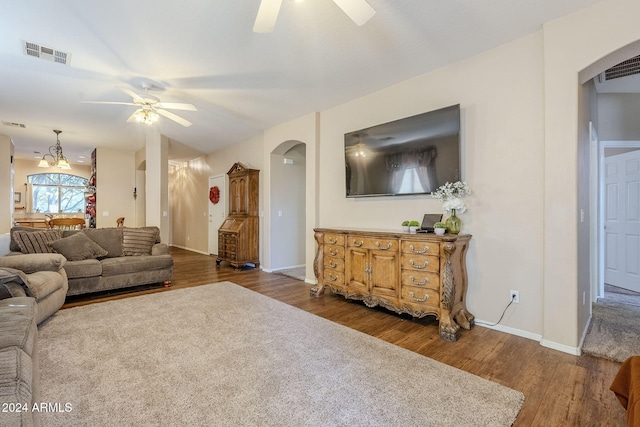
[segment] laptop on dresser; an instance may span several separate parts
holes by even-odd
[[[434,224],[441,221],[443,216],[442,214],[424,214],[422,222],[420,228],[417,232],[424,233],[434,233]]]

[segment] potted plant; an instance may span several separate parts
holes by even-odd
[[[447,182],[432,193],[432,197],[436,198],[442,203],[443,211],[450,214],[445,223],[447,228],[447,231],[452,234],[459,234],[461,227],[461,220],[455,213],[463,213],[466,209],[465,205],[462,199],[464,196],[471,193],[471,191],[467,183],[463,181],[458,181],[454,183]]]
[[[403,232],[408,233],[409,233],[409,225],[410,221],[406,220],[402,222]]]
[[[440,236],[446,233],[446,227],[444,223],[442,222],[436,222],[433,227],[434,227],[434,231],[436,235]]]
[[[418,227],[419,229],[420,224],[418,221],[413,220],[409,222],[409,232],[412,234],[416,234],[417,232]]]

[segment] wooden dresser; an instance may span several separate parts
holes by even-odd
[[[228,172],[229,180],[229,214],[218,231],[218,256],[216,261],[218,265],[223,261],[228,261],[234,268],[239,269],[249,263],[259,268],[259,209],[258,205],[259,185],[259,170],[248,168],[240,163],[235,163]]]
[[[407,313],[415,317],[434,315],[438,318],[441,338],[453,342],[459,338],[460,328],[471,329],[474,325],[474,316],[468,312],[466,305],[467,278],[466,265],[466,255],[471,235],[459,235],[409,234],[386,232],[316,228],[314,233],[318,248],[314,262],[314,271],[319,283],[310,292],[319,296],[326,288],[349,299],[363,300],[368,307],[381,306],[398,313]]]

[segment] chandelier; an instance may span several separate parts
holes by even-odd
[[[149,125],[156,123],[159,119],[159,115],[154,111],[150,109],[141,109],[136,111],[133,116],[137,122],[143,123]]]
[[[54,133],[56,133],[56,144],[49,147],[49,153],[44,154],[37,167],[43,167],[47,168],[49,167],[56,166],[62,169],[72,169],[66,158],[63,154],[59,139],[59,134],[63,131],[57,130],[53,130]],[[48,160],[49,157],[52,160]]]

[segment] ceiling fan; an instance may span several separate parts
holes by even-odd
[[[142,86],[146,93],[142,96],[127,88],[115,86],[133,98],[132,102],[88,101],[82,101],[83,103],[121,105],[127,105],[139,107],[128,119],[127,122],[139,122],[147,124],[154,124],[159,118],[159,114],[178,123],[187,128],[193,124],[186,119],[166,110],[169,109],[192,111],[198,111],[194,105],[186,103],[166,103],[162,102],[156,97],[148,93],[152,86],[148,84],[143,84]]]
[[[269,33],[273,31],[279,12],[283,0],[261,0],[261,2],[253,29],[254,32],[261,33]],[[365,24],[376,12],[365,0],[332,0],[359,26]]]

